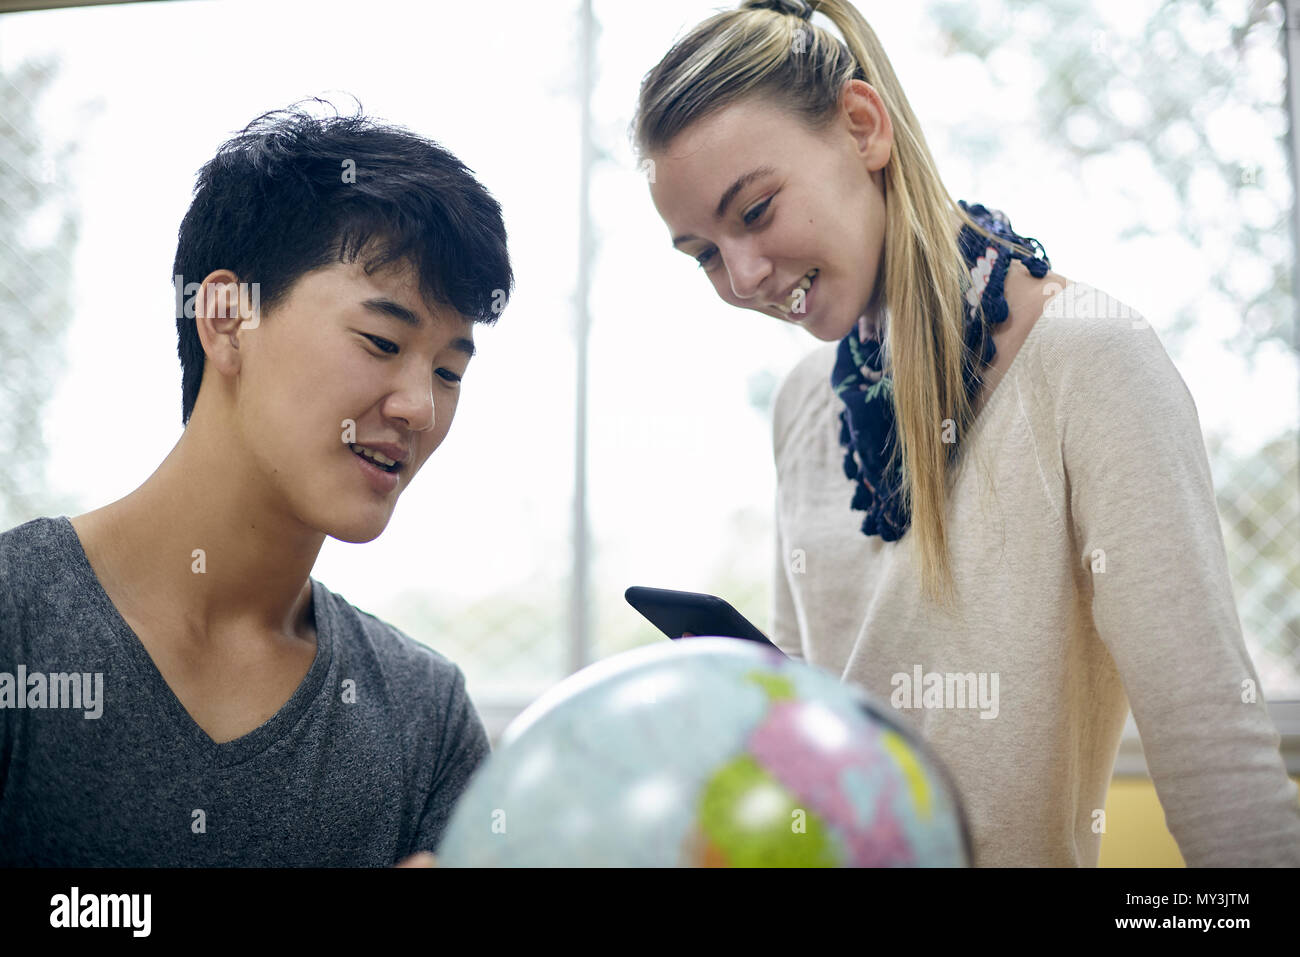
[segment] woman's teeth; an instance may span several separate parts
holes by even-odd
[[[801,314],[804,310],[802,306],[808,293],[820,270],[815,268],[804,275],[796,286],[789,299],[781,309],[788,315],[793,313],[797,308]]]

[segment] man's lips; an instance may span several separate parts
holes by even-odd
[[[373,452],[377,452],[399,464],[403,463],[412,456],[407,447],[397,442],[355,442],[351,445],[358,445]]]

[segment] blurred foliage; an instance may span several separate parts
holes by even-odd
[[[1062,150],[1079,168],[1090,158],[1130,151],[1147,158],[1156,184],[1169,184],[1177,199],[1176,230],[1194,246],[1211,252],[1220,267],[1207,280],[1232,305],[1227,315],[1237,317],[1238,327],[1224,329],[1225,342],[1248,359],[1269,340],[1293,349],[1295,341],[1292,293],[1291,189],[1287,161],[1288,122],[1285,95],[1284,7],[1278,0],[1165,0],[1138,30],[1121,30],[1086,0],[991,0],[977,4],[943,0],[928,5],[931,18],[947,41],[949,54],[966,52],[993,66],[1010,54],[1035,61],[1040,69],[1018,72],[1006,95],[1032,98],[1043,150]],[[1161,334],[1173,351],[1197,317],[1184,307]],[[975,124],[953,135],[972,149],[989,150],[988,131]],[[1136,210],[1119,237],[1125,239],[1155,232]],[[1147,183],[1116,183],[1115,189],[1138,200]],[[1257,136],[1235,135],[1246,123]],[[1261,152],[1258,143],[1271,140],[1271,147]]]
[[[0,420],[0,447],[5,448],[6,466],[0,472],[0,529],[6,529],[59,507],[46,490],[48,449],[42,431],[43,414],[58,377],[65,369],[64,339],[72,314],[73,276],[71,259],[77,240],[79,219],[69,183],[76,147],[68,143],[55,149],[42,140],[38,106],[57,74],[56,60],[27,61],[8,73],[0,72],[0,250],[0,309],[5,314],[0,326],[0,402],[6,413]]]

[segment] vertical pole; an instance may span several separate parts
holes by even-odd
[[[1287,141],[1289,166],[1293,191],[1291,213],[1293,329],[1293,349],[1300,364],[1300,0],[1286,0],[1283,44],[1286,61],[1286,77],[1285,102],[1288,115]]]
[[[592,236],[589,202],[591,172],[594,161],[591,104],[594,81],[594,19],[591,0],[583,0],[581,15],[581,151],[579,197],[579,238],[577,286],[575,300],[576,376],[573,509],[572,522],[572,569],[571,573],[569,671],[573,672],[585,666],[590,658],[589,617],[589,538],[586,495],[587,465],[587,420],[590,263],[592,258]]]

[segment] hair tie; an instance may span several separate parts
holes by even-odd
[[[778,13],[795,16],[805,21],[809,21],[814,13],[812,5],[806,0],[754,0],[746,6],[750,9],[767,9]]]

